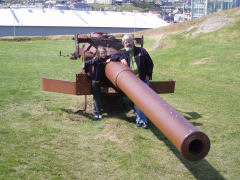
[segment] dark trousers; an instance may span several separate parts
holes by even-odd
[[[93,111],[94,115],[98,115],[101,114],[101,106],[100,91],[100,87],[101,83],[100,82],[92,81],[91,88],[92,86],[93,100]]]

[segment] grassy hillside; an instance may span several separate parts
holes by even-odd
[[[81,111],[83,104],[83,97],[45,92],[41,91],[41,76],[67,80],[74,80],[75,73],[80,72],[81,61],[72,61],[59,56],[59,50],[68,55],[74,51],[74,42],[67,38],[38,39],[18,42],[14,41],[0,41],[0,163],[0,179],[184,179],[239,179],[240,173],[240,120],[240,105],[239,101],[240,93],[240,9],[233,9],[188,22],[176,24],[163,28],[140,32],[135,36],[143,34],[145,38],[145,45],[154,61],[154,80],[166,80],[170,78],[176,80],[176,93],[160,95],[196,127],[207,134],[211,141],[211,149],[206,158],[197,162],[190,162],[184,159],[168,139],[157,129],[152,124],[148,130],[135,127],[134,118],[131,109],[104,115],[104,119],[99,122],[91,120],[91,110],[92,96],[88,97],[88,110],[85,114]],[[218,17],[226,22],[225,26],[215,25],[215,30],[211,31],[207,23]],[[207,29],[207,32],[199,32]]]

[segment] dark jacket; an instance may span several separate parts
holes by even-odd
[[[151,80],[152,79],[153,63],[153,62],[147,51],[143,48],[134,46],[134,58],[138,68],[139,78],[144,81],[146,76],[147,74]],[[123,59],[126,59],[127,62],[129,67],[130,67],[130,56],[129,52],[124,49],[123,49],[121,50],[120,50],[115,54],[111,56],[111,60],[115,61],[119,61]]]
[[[91,66],[93,66],[93,68],[94,68],[92,73],[91,74],[91,80],[102,81],[104,79],[105,75],[105,63],[106,59],[105,59],[100,58],[96,59],[85,61],[84,68],[85,72],[88,73]]]

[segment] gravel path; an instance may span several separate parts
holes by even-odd
[[[152,51],[156,49],[157,48],[158,48],[160,40],[163,38],[163,34],[161,34],[161,36],[157,39],[156,40],[154,44],[151,48],[150,51]]]

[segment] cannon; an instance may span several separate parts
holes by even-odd
[[[175,146],[178,150],[183,156],[185,158],[192,161],[196,161],[201,159],[206,156],[210,148],[210,142],[208,136],[202,132],[198,130],[192,125],[172,107],[158,95],[149,87],[142,81],[137,77],[129,67],[124,65],[119,62],[111,62],[106,65],[105,72],[107,77],[113,84],[124,92],[144,113],[151,121]]]
[[[75,42],[75,51],[70,55],[63,55],[60,50],[60,56],[69,57],[73,60],[77,60],[81,58],[84,65],[84,61],[91,59],[95,56],[98,46],[104,46],[107,50],[107,55],[109,56],[115,53],[123,47],[121,39],[118,39],[113,36],[103,32],[91,32],[90,36],[79,34],[75,34],[73,38]],[[90,82],[86,73],[85,73],[83,69],[80,73],[76,74],[76,81],[74,82],[66,81],[62,80],[52,79],[42,77],[42,90],[47,91],[76,95],[84,95],[85,99],[84,112],[87,108],[87,95],[91,95],[91,89]],[[102,83],[101,92],[101,97],[104,110],[105,109],[112,110],[121,109],[122,99],[123,95],[121,91],[113,86],[107,79]],[[175,81],[171,79],[167,81],[150,81],[150,86],[155,92],[159,94],[166,93],[174,93],[175,85]],[[143,36],[140,38],[135,38],[135,44],[139,45],[143,48]],[[82,46],[79,44],[82,43]]]
[[[200,131],[191,124],[170,105],[157,94],[166,93],[174,93],[175,81],[171,80],[167,81],[150,81],[150,85],[149,87],[136,76],[129,67],[124,65],[119,62],[111,62],[106,65],[105,72],[107,79],[112,83],[105,86],[108,90],[104,93],[111,94],[118,94],[125,95],[135,104],[140,108],[154,125],[169,139],[186,160],[197,161],[205,157],[208,153],[210,149],[210,141],[207,135]],[[42,78],[42,89],[46,91],[56,92],[68,94],[81,95],[91,95],[90,84],[87,75],[83,72],[76,74],[76,82],[72,82],[53,79]],[[96,48],[100,45],[110,48],[112,42],[116,43],[111,48],[110,54],[116,51],[122,47],[120,39],[108,38],[103,37],[99,38],[75,35],[75,44],[81,42],[90,43],[89,50],[93,45],[92,53],[87,52],[83,45],[82,49],[76,45],[74,56],[78,58],[82,56],[83,61],[92,56],[95,48]],[[143,36],[136,41],[143,46]]]

